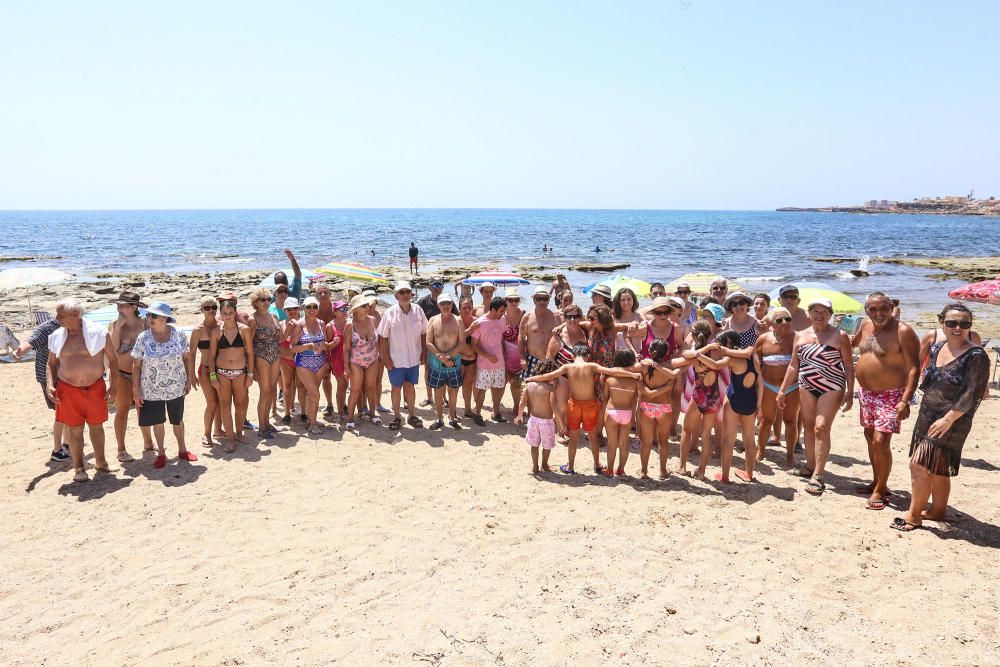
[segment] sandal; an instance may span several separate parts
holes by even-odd
[[[442,428],[444,424],[441,420],[436,420],[430,424],[429,427],[430,430],[437,430]]]
[[[373,425],[381,425],[383,422],[380,417],[376,416],[371,417],[370,420]]]
[[[568,464],[564,464],[559,466],[559,471],[565,474],[572,475],[578,474],[572,469],[568,465]]]
[[[201,445],[205,447],[211,448],[215,443],[207,436],[203,435],[201,439]]]
[[[395,417],[390,423],[388,427],[391,430],[396,431],[400,430],[402,421],[400,417]]]
[[[500,423],[508,423],[508,420],[506,418],[499,414],[491,416],[492,421],[494,421]]]
[[[356,430],[356,425],[354,421],[348,421],[345,427],[346,431],[352,431],[352,432]]]
[[[911,532],[922,527],[922,524],[914,524],[905,520],[901,517],[896,517],[890,525],[890,528],[902,532]]]
[[[825,489],[825,484],[822,478],[811,478],[807,483],[805,489],[806,492],[812,495],[817,496],[821,495]]]
[[[876,511],[885,509],[887,504],[886,499],[869,499],[866,504],[866,509],[871,510],[876,510]]]
[[[126,451],[122,451],[117,453],[117,460],[121,463],[127,463],[132,462],[136,459]]]
[[[449,425],[453,428],[457,430],[462,430],[461,422],[457,419],[453,419],[449,421]]]
[[[90,481],[90,478],[85,471],[81,469],[76,471],[73,478],[74,482],[85,482]]]
[[[423,427],[423,421],[419,418],[414,415],[407,418],[407,422],[411,427],[415,428],[419,428]]]

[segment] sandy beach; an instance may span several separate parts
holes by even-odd
[[[337,424],[316,440],[295,429],[229,454],[197,445],[203,399],[193,392],[187,402],[188,443],[201,460],[182,464],[168,435],[168,467],[156,471],[150,454],[85,484],[72,484],[70,465],[48,463],[51,417],[38,396],[31,363],[0,366],[4,436],[5,563],[0,585],[0,654],[8,665],[272,664],[565,665],[616,664],[997,664],[1000,660],[1000,615],[992,574],[1000,564],[1000,505],[997,501],[999,403],[995,387],[980,409],[952,495],[952,521],[902,536],[887,525],[909,501],[909,476],[905,461],[912,418],[894,442],[893,499],[885,511],[867,511],[852,486],[869,472],[856,409],[835,421],[827,493],[816,499],[776,465],[783,453],[773,447],[756,483],[725,487],[674,475],[666,481],[637,481],[638,454],[628,460],[629,479],[612,481],[589,474],[532,476],[521,429],[512,425],[437,432],[405,428],[397,435],[365,423],[359,435],[343,434]],[[133,416],[127,442],[135,455],[143,449]],[[565,462],[565,448],[556,447],[553,464]]]

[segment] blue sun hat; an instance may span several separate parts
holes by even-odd
[[[710,303],[705,306],[705,309],[709,310],[712,314],[717,324],[721,324],[725,316],[725,312],[724,307],[716,303]]]
[[[172,314],[172,309],[167,303],[156,301],[151,301],[148,307],[139,309],[139,313],[148,317],[150,314],[159,316],[165,318],[168,323],[173,323],[176,321]]]

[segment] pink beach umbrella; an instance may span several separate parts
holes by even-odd
[[[982,303],[989,303],[995,305],[1000,305],[1000,278],[993,279],[974,283],[961,287],[955,289],[949,292],[949,297],[954,299],[972,301]]]

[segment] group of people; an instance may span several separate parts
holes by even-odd
[[[890,493],[891,439],[908,416],[918,384],[924,393],[910,444],[912,507],[891,525],[905,531],[944,516],[952,476],[958,473],[963,445],[988,381],[989,359],[971,332],[973,314],[961,304],[948,304],[939,315],[940,327],[920,341],[887,295],[873,291],[865,301],[866,318],[857,333],[839,330],[830,301],[814,298],[802,308],[795,284],[780,288],[778,305],[763,294],[730,293],[725,279],[712,283],[710,295],[697,304],[683,282],[669,296],[661,283],[651,285],[652,303],[644,308],[633,290],[595,286],[585,311],[561,273],[551,285],[532,288],[527,309],[520,289],[462,285],[453,297],[438,280],[420,300],[408,281],[395,284],[393,305],[379,313],[375,291],[352,288],[341,301],[322,283],[305,295],[296,265],[294,282],[277,273],[274,290],[259,288],[250,295],[249,309],[241,310],[236,293],[228,291],[201,301],[201,320],[188,335],[175,325],[173,310],[164,302],[143,303],[137,293],[123,292],[117,301],[119,316],[108,331],[85,321],[80,303],[61,301],[54,320],[40,326],[19,352],[37,349],[36,374],[55,417],[52,460],[73,459],[76,481],[88,480],[83,457],[83,425],[88,425],[97,470],[106,470],[103,424],[108,418],[107,400],[116,401],[114,429],[121,463],[134,460],[124,446],[129,410],[135,406],[146,449],[156,449],[155,467],[165,466],[164,428],[170,421],[181,460],[197,460],[184,441],[184,398],[193,388],[205,394],[202,445],[212,448],[218,440],[229,453],[246,440],[250,390],[257,384],[257,437],[270,438],[283,425],[301,424],[314,436],[325,431],[319,408],[325,397],[324,415],[356,433],[362,421],[381,426],[384,412],[392,429],[423,426],[416,413],[419,384],[435,415],[429,429],[464,429],[463,420],[485,427],[484,408],[489,391],[491,422],[508,422],[501,405],[509,389],[515,424],[526,423],[533,472],[551,471],[549,456],[559,438],[569,447],[561,472],[574,475],[581,432],[586,436],[597,475],[625,476],[632,432],[639,438],[640,477],[647,477],[651,451],[657,448],[660,479],[688,469],[688,460],[697,457],[693,475],[703,479],[714,452],[719,458],[718,481],[729,484],[737,438],[742,442],[744,462],[732,474],[750,483],[768,445],[785,438],[784,466],[804,479],[806,493],[823,494],[832,423],[840,411],[851,410],[857,383],[860,420],[869,451],[874,480],[858,489],[868,496],[867,509],[882,510]],[[380,405],[384,378],[390,385],[391,409]],[[671,465],[671,440],[678,441],[676,465]],[[801,431],[805,459],[796,463]]]

